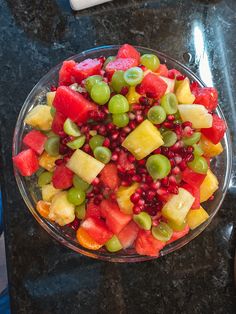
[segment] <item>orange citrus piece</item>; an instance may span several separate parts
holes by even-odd
[[[100,249],[102,246],[103,245],[99,244],[91,237],[90,236],[84,228],[80,227],[77,231],[76,235],[77,241],[84,247],[88,249],[95,250],[96,250]]]
[[[36,208],[38,212],[39,212],[42,217],[47,218],[48,218],[49,213],[50,209],[50,207],[51,203],[41,200],[37,202]]]

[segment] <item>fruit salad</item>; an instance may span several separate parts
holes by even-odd
[[[115,56],[86,59],[79,63],[73,60],[64,61],[59,72],[58,86],[51,86],[43,102],[34,106],[27,115],[24,122],[29,128],[23,139],[22,151],[12,159],[21,176],[34,176],[42,196],[35,206],[42,217],[62,227],[66,226],[72,229],[79,244],[86,249],[95,250],[106,250],[113,253],[128,249],[141,255],[159,256],[161,249],[170,243],[179,239],[208,219],[209,215],[204,207],[204,202],[213,199],[219,185],[211,167],[211,159],[223,152],[221,141],[226,130],[226,123],[214,112],[219,102],[216,88],[202,87],[191,81],[176,69],[168,69],[166,64],[161,64],[158,56],[151,54],[140,54],[132,45],[124,44]]]

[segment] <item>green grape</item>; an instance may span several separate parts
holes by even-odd
[[[108,63],[115,60],[117,58],[114,56],[109,56],[106,60],[103,65],[103,69],[105,69]]]
[[[186,227],[187,223],[185,220],[183,223],[179,224],[173,221],[169,220],[168,220],[167,224],[175,231],[181,231]]]
[[[105,104],[109,101],[110,95],[110,89],[107,83],[106,83],[102,81],[100,82],[98,82],[92,87],[91,92],[91,97],[93,101],[100,105],[104,105]]]
[[[152,176],[153,180],[161,179],[167,176],[169,173],[171,169],[170,161],[169,160],[166,156],[160,154],[156,154],[151,156],[147,159],[146,166],[146,167],[150,175]]]
[[[162,97],[161,100],[161,105],[164,109],[167,115],[168,114],[175,114],[177,112],[178,106],[177,108],[178,101],[174,93],[168,93]]]
[[[150,108],[147,114],[148,119],[154,124],[159,124],[165,121],[166,117],[166,113],[164,109],[160,106],[154,106]]]
[[[197,144],[193,144],[193,148],[194,148],[193,154],[196,155],[200,156],[204,154],[204,152],[201,147]]]
[[[137,67],[133,67],[125,71],[124,75],[124,79],[128,85],[132,86],[136,86],[136,85],[140,84],[143,78],[143,70],[141,68]]]
[[[67,118],[64,123],[63,128],[64,131],[67,135],[74,136],[76,137],[81,135],[81,133],[78,127],[71,119]]]
[[[162,133],[162,137],[164,142],[163,146],[167,147],[171,147],[172,146],[176,143],[177,139],[177,136],[175,132],[169,130],[167,131],[166,131]]]
[[[78,188],[84,191],[89,190],[87,189],[91,186],[90,185],[78,176],[75,174],[73,177],[73,186],[76,188]]]
[[[112,87],[115,92],[120,93],[121,89],[126,86],[127,86],[127,84],[124,78],[124,71],[119,70],[115,72],[112,77],[111,84]]]
[[[185,145],[192,146],[192,145],[197,143],[197,141],[198,143],[201,137],[201,132],[195,132],[189,137],[187,137],[183,138],[183,141]]]
[[[57,135],[52,131],[48,131],[44,133],[46,134],[45,135],[48,137],[53,137],[51,136],[57,137]]]
[[[81,136],[72,141],[68,142],[66,145],[70,148],[74,150],[77,149],[81,148],[84,145],[86,138],[83,134],[83,136]]]
[[[69,189],[67,193],[67,198],[69,202],[77,206],[77,205],[81,205],[85,200],[86,196],[84,191],[78,188],[73,187]]]
[[[160,62],[159,58],[156,55],[152,54],[145,54],[141,56],[141,64],[143,65],[147,68],[154,72],[159,68]]]
[[[81,220],[85,218],[86,213],[85,202],[75,207],[75,214],[77,218]]]
[[[57,156],[59,153],[59,144],[60,140],[59,136],[51,136],[53,137],[49,137],[46,142],[44,146],[46,152],[51,156]]]
[[[137,223],[140,228],[145,230],[149,230],[151,229],[152,221],[151,217],[148,213],[144,212],[142,212],[136,215],[133,215],[133,220]]]
[[[112,116],[112,120],[113,124],[117,126],[118,127],[126,127],[124,126],[128,125],[129,121],[129,117],[127,113],[122,113],[120,114],[113,114]]]
[[[152,227],[152,233],[153,237],[157,239],[158,240],[165,242],[169,240],[172,236],[173,232],[172,228],[167,224],[163,222],[160,222],[158,226]]]
[[[113,235],[113,237],[105,243],[105,245],[106,249],[110,252],[116,252],[122,249],[122,246],[117,236],[115,235]]]
[[[125,97],[121,95],[116,95],[112,97],[109,102],[108,107],[109,112],[115,114],[124,113],[129,111],[129,104],[126,98],[127,97]]]
[[[50,109],[50,113],[52,117],[54,117],[56,113],[56,111],[55,107],[52,106]]]
[[[90,93],[92,89],[93,86],[97,83],[102,81],[103,79],[103,77],[99,75],[94,75],[89,77],[88,77],[85,82],[85,86],[86,90]]]
[[[112,155],[110,150],[107,147],[99,146],[95,148],[94,153],[95,158],[101,162],[105,164],[106,164],[110,161],[111,157],[111,155]]]
[[[188,167],[192,170],[197,173],[204,174],[206,174],[208,169],[208,164],[205,158],[201,156],[195,155],[193,161],[189,162],[188,163]]]
[[[105,139],[106,138],[100,135],[94,135],[89,141],[89,145],[92,150],[94,151],[95,148],[99,146],[102,146]]]
[[[43,172],[39,175],[38,180],[38,185],[41,187],[45,185],[50,183],[52,179],[53,173],[51,172],[46,171],[44,172]]]

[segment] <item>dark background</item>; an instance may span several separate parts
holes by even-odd
[[[32,0],[0,0],[0,75],[1,163],[0,168],[3,197],[7,259],[12,311],[14,313],[40,314],[57,313],[215,313],[233,313],[236,305],[233,277],[233,262],[236,239],[235,232],[236,222],[235,199],[235,166],[229,190],[221,209],[209,227],[197,238],[180,250],[155,261],[132,264],[115,264],[93,260],[75,253],[59,245],[36,223],[26,207],[17,189],[12,170],[11,155],[12,138],[17,116],[27,95],[40,78],[53,66],[70,56],[92,47],[107,44],[118,44],[127,42],[152,48],[159,50],[186,64],[208,84],[213,83],[220,91],[220,101],[230,127],[233,141],[233,148],[235,157],[235,122],[236,38],[235,34],[236,20],[236,1],[183,1],[134,1],[115,1],[77,13],[72,13],[67,0],[48,1]]]

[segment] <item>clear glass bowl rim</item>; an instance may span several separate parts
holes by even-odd
[[[33,203],[29,198],[27,194],[27,191],[24,186],[23,179],[16,168],[14,166],[14,172],[17,184],[21,194],[28,208],[34,217],[43,228],[55,239],[62,244],[75,251],[84,255],[97,259],[115,262],[138,262],[156,259],[158,257],[153,257],[135,254],[125,254],[125,250],[115,254],[103,251],[95,251],[89,250],[79,245],[76,241],[69,238],[64,235],[51,223],[39,215]],[[166,255],[179,249],[188,243],[200,234],[210,223],[220,208],[226,194],[230,182],[232,167],[232,147],[229,129],[228,127],[224,137],[227,161],[224,183],[222,190],[222,196],[214,211],[213,211],[208,220],[192,231],[184,237],[168,245],[160,252],[160,256]],[[30,92],[23,105],[19,114],[15,128],[13,140],[12,155],[14,156],[19,153],[20,145],[20,131],[25,114],[30,110],[31,98],[36,90],[44,86],[44,82],[48,80],[51,76],[57,72],[62,64],[61,62],[50,70],[47,74],[42,77]],[[202,87],[206,86],[203,81],[196,76],[187,66],[159,51],[140,46],[135,46],[138,50],[156,54],[166,62],[170,61],[186,71],[191,78],[198,82]],[[67,60],[76,59],[82,57],[89,57],[93,58],[95,53],[101,55],[108,50],[112,50],[115,52],[119,49],[120,45],[107,45],[86,50],[67,59]],[[222,110],[219,105],[216,112],[226,121]]]

